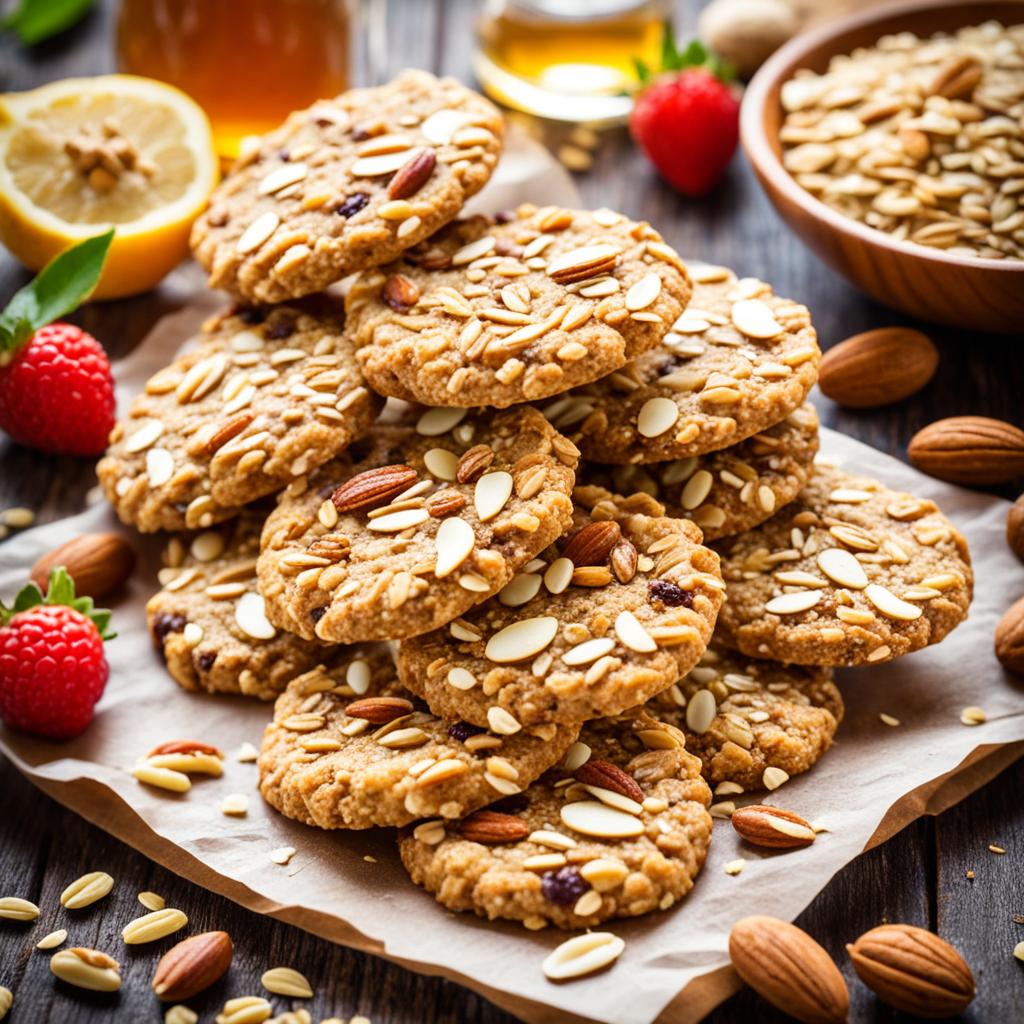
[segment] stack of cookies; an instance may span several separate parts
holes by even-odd
[[[504,128],[496,110],[458,83],[408,71],[389,85],[321,101],[257,143],[218,189],[193,233],[195,255],[236,304],[205,325],[197,347],[155,375],[115,431],[99,477],[120,518],[143,531],[171,530],[159,592],[148,604],[150,628],[171,674],[185,689],[277,699],[260,758],[260,791],[283,814],[324,830],[399,826],[401,856],[412,877],[451,909],[570,929],[669,907],[691,889],[711,841],[711,788],[736,795],[770,788],[811,767],[829,746],[843,709],[830,667],[884,661],[937,641],[966,615],[972,579],[964,540],[932,504],[815,464],[818,420],[807,401],[820,356],[808,311],[757,281],[680,258],[653,228],[617,213],[525,205],[503,216],[454,219],[496,166]],[[350,275],[342,302],[324,289]]]

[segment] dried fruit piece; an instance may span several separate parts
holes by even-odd
[[[134,550],[124,537],[116,533],[92,533],[76,537],[41,557],[32,567],[31,578],[45,594],[51,571],[58,566],[63,566],[74,581],[77,595],[97,599],[102,598],[116,591],[128,580],[135,566],[136,556]]]
[[[970,968],[953,947],[936,935],[924,929],[904,924],[888,924],[871,929],[846,947],[859,978],[884,1002],[905,1012],[928,1018],[943,1018],[957,1014],[964,1010],[975,996],[975,983]]]
[[[499,844],[517,841],[526,837],[530,830],[524,821],[516,816],[495,811],[481,810],[466,817],[457,825],[463,839],[484,844]]]
[[[233,946],[229,935],[222,931],[213,931],[193,936],[178,943],[165,953],[158,963],[152,982],[153,992],[164,1002],[176,1002],[187,999],[211,986],[228,970],[232,960]]]
[[[752,916],[741,919],[734,925],[729,937],[729,952],[734,966],[742,979],[770,1003],[805,1024],[841,1024],[846,1021],[849,1008],[849,994],[843,977],[826,951],[806,933],[790,923],[769,916]]]
[[[563,549],[562,556],[570,559],[576,567],[604,565],[613,547],[622,539],[619,523],[609,520],[588,523],[572,534]]]
[[[752,805],[736,809],[730,817],[735,830],[744,840],[758,846],[783,849],[808,846],[815,841],[816,835],[811,825],[795,813],[775,807],[764,805]]]
[[[936,372],[939,359],[938,351],[930,339],[922,332],[902,327],[887,327],[857,334],[828,349],[822,357],[819,369],[819,385],[823,393],[841,405],[853,408],[867,408],[901,401],[923,388]]]
[[[914,435],[908,447],[908,456],[915,466],[930,475],[949,482],[967,485],[987,485],[1007,482],[1024,473],[1024,431],[1004,421],[981,416],[958,416],[939,420],[925,427]]]
[[[612,762],[601,759],[591,759],[575,771],[575,779],[584,784],[607,789],[640,803],[644,800],[643,790],[633,778]]]
[[[384,505],[416,482],[418,473],[409,466],[399,464],[380,467],[362,472],[351,478],[335,490],[332,495],[332,500],[338,512],[364,511]]]

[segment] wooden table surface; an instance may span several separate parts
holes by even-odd
[[[0,895],[17,894],[44,906],[44,924],[59,917],[54,911],[62,887],[85,871],[103,868],[119,882],[111,898],[80,914],[75,940],[99,948],[120,948],[119,925],[140,911],[134,894],[152,889],[189,913],[193,930],[225,929],[233,936],[237,950],[229,978],[192,1003],[209,1022],[228,994],[260,993],[259,976],[268,966],[291,964],[306,972],[317,994],[307,1005],[314,1019],[363,1013],[376,1024],[435,1022],[494,1024],[512,1019],[474,994],[447,982],[419,976],[241,909],[165,871],[37,793],[8,763],[0,760]],[[852,992],[852,1021],[899,1020],[852,977],[842,946],[881,921],[903,921],[931,928],[955,944],[974,968],[980,991],[964,1020],[999,1024],[1022,1019],[1024,970],[1010,952],[1024,936],[1024,760],[970,798],[937,818],[922,819],[839,873],[797,921],[843,964]],[[688,202],[667,189],[620,133],[604,139],[593,170],[577,180],[586,201],[651,220],[680,251],[771,280],[778,291],[810,306],[824,348],[860,330],[908,321],[868,300],[822,266],[787,231],[768,205],[743,158],[738,155],[723,186],[706,202]],[[860,414],[840,410],[818,395],[823,422],[902,458],[912,432],[941,415],[982,413],[1021,423],[1024,385],[1023,337],[1001,339],[928,327],[943,353],[938,376],[922,394],[897,406]],[[120,996],[91,996],[53,984],[46,956],[33,949],[28,926],[5,922],[0,927],[0,983],[14,990],[13,1024],[75,1024],[112,1019],[145,1022],[161,1019],[147,986],[157,954],[146,947],[129,954]],[[387,73],[412,65],[471,79],[469,60],[473,3],[468,0],[408,0],[389,7]],[[112,70],[113,5],[106,1],[77,28],[27,54],[8,37],[0,39],[0,90],[23,89],[66,76]],[[43,457],[0,440],[0,508],[28,505],[42,522],[78,511],[96,478],[88,461]],[[113,358],[125,355],[174,301],[160,292],[85,309],[76,319],[101,339]],[[785,1020],[746,989],[711,1014],[714,1023]],[[0,303],[27,278],[23,271],[0,252]],[[680,5],[680,25],[692,27],[696,1]],[[987,852],[989,842],[1007,849],[1005,857]],[[33,937],[47,933],[37,922]]]

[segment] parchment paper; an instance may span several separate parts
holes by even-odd
[[[834,747],[815,769],[764,798],[829,827],[808,850],[765,856],[739,844],[727,821],[717,821],[711,853],[694,891],[677,909],[607,926],[627,940],[624,955],[610,972],[558,986],[542,976],[540,961],[565,935],[452,915],[411,884],[397,859],[393,831],[323,833],[286,820],[265,806],[256,792],[256,768],[233,757],[242,742],[258,744],[271,707],[244,699],[187,694],[168,678],[146,634],[143,605],[155,588],[157,540],[131,537],[143,560],[126,593],[114,606],[118,638],[109,644],[110,682],[91,729],[70,744],[52,744],[0,730],[0,749],[42,790],[163,865],[258,912],[289,921],[316,934],[464,984],[525,1019],[544,1022],[588,1020],[632,1024],[670,1018],[675,1023],[697,1020],[737,985],[725,951],[734,919],[753,910],[792,920],[855,855],[892,834],[918,815],[943,809],[971,792],[1024,752],[1024,684],[1003,673],[992,652],[992,631],[1000,615],[1024,590],[1024,568],[1009,555],[1003,536],[1007,502],[941,484],[850,438],[824,430],[823,451],[830,460],[937,501],[969,538],[978,583],[970,618],[939,646],[884,666],[839,673],[848,712]],[[197,780],[188,794],[177,796],[139,785],[129,774],[134,762],[161,741],[196,737],[229,751],[222,780]],[[0,546],[0,594],[10,599],[36,557],[82,532],[120,528],[108,508],[100,502],[80,515],[17,535]],[[517,140],[486,203],[497,209],[521,200],[573,202],[574,192],[563,171],[524,140]],[[162,320],[138,349],[116,367],[121,408],[149,374],[165,363],[212,307],[209,295],[197,295],[195,303]],[[223,796],[234,791],[252,795],[247,818],[227,818],[218,811]],[[984,706],[989,722],[970,729],[958,721],[965,705]],[[269,853],[286,845],[298,851],[286,867],[271,863]],[[741,876],[725,876],[722,865],[742,855],[748,862]],[[900,718],[899,728],[880,723],[880,711]]]

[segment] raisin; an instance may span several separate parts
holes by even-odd
[[[358,192],[346,198],[334,211],[340,216],[347,218],[352,217],[366,206],[369,201],[369,197],[368,193]]]
[[[151,628],[153,637],[158,647],[162,649],[169,634],[182,632],[187,624],[187,620],[184,616],[159,613],[154,618]]]
[[[266,311],[256,307],[247,306],[238,308],[234,312],[243,322],[250,326],[262,323],[266,318]]]
[[[560,906],[572,906],[590,887],[575,867],[567,866],[557,870],[545,873],[542,878],[542,891],[545,898],[549,901]]]
[[[315,608],[310,611],[310,617],[314,625],[317,624],[327,611],[326,605],[321,607]]]
[[[648,588],[650,601],[659,601],[669,607],[680,607],[693,608],[694,591],[685,590],[673,583],[662,580],[656,580],[649,583]]]
[[[487,731],[484,728],[465,722],[460,721],[455,723],[448,728],[448,735],[459,742],[463,742],[471,736],[478,735]]]
[[[199,654],[197,658],[198,667],[201,672],[207,672],[212,668],[217,656],[216,652],[205,651]]]
[[[267,330],[266,334],[268,339],[277,340],[282,340],[291,336],[296,331],[296,323],[293,319],[285,317],[279,317]]]

